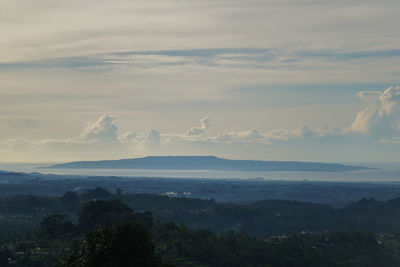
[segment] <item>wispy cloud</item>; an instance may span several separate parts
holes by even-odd
[[[136,51],[183,50],[203,49],[203,54],[208,53],[208,48],[244,47],[271,48],[285,47],[291,50],[299,50],[308,46],[312,50],[332,49],[358,51],[384,49],[390,51],[398,50],[397,12],[399,5],[398,1],[392,0],[377,3],[373,1],[305,1],[291,0],[284,3],[275,0],[261,1],[222,0],[216,1],[180,1],[176,0],[156,1],[133,1],[121,0],[111,3],[103,1],[34,1],[25,0],[9,1],[1,1],[1,32],[9,38],[2,38],[0,62],[11,62],[72,57],[105,53],[131,51],[134,46]],[[363,57],[363,53],[344,53],[346,58]]]

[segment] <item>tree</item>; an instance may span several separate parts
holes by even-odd
[[[65,237],[74,234],[76,229],[75,225],[70,221],[66,220],[67,216],[62,214],[51,214],[53,215],[49,215],[42,219],[41,224],[41,226],[39,232],[45,236],[46,237],[52,239]]]
[[[122,194],[122,189],[118,188],[116,190],[116,194],[119,196],[123,195]]]
[[[89,189],[86,193],[82,195],[83,197],[91,200],[96,199],[96,200],[103,199],[111,199],[113,196],[109,191],[103,188],[99,187],[98,187],[94,189]]]
[[[162,264],[160,258],[155,255],[154,247],[150,239],[149,233],[146,228],[136,223],[121,222],[111,227],[105,226],[100,226],[93,230],[86,233],[85,237],[78,247],[73,250],[67,257],[62,260],[59,266],[78,267],[78,266],[93,267],[101,266],[105,267],[118,266],[140,266],[144,267],[159,266],[167,266]]]
[[[76,193],[71,191],[67,191],[61,198],[61,200],[65,210],[70,211],[75,211],[79,210],[80,201],[79,199],[79,195]]]
[[[85,205],[80,213],[79,222],[79,227],[83,232],[101,225],[110,226],[120,221],[137,222],[145,226],[149,229],[152,227],[152,218],[151,213],[136,213],[127,205],[123,204],[121,200],[116,200],[110,201],[100,200],[90,202]]]
[[[0,266],[9,266],[8,262],[8,258],[11,258],[12,254],[11,253],[8,249],[3,249],[5,250],[0,250]]]

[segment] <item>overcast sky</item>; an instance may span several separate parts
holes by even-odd
[[[334,1],[310,0],[179,0],[117,1],[0,0],[0,162],[38,162],[127,158],[151,155],[211,155],[240,159],[285,160],[346,162],[398,162],[400,158],[400,56],[399,0],[338,0]]]

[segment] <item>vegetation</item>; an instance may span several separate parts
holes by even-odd
[[[155,255],[154,245],[151,241],[149,233],[145,227],[137,223],[119,222],[112,226],[100,226],[93,229],[86,233],[81,243],[58,264],[58,266],[73,267],[83,266],[94,267],[102,266],[106,267],[121,266],[131,266],[156,267],[164,265],[159,257]]]
[[[364,199],[339,209],[325,205],[291,201],[268,200],[242,205],[216,202],[212,200],[184,199],[152,195],[113,194],[101,188],[96,188],[83,194],[68,192],[61,197],[14,196],[0,201],[1,226],[0,266],[107,266],[325,266],[400,266],[399,214],[400,200],[378,201],[371,199]]]

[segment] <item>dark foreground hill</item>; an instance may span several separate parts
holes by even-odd
[[[349,171],[369,169],[365,167],[354,166],[332,163],[304,162],[288,161],[269,161],[247,160],[233,160],[220,158],[213,156],[148,156],[150,157],[115,160],[93,161],[83,161],[52,165],[47,168],[67,168],[114,169],[144,169],[167,170],[208,170],[231,171],[315,171],[336,172]]]
[[[242,205],[195,199],[174,198],[152,195],[113,194],[102,188],[94,188],[82,194],[67,192],[61,197],[40,197],[29,195],[17,195],[7,199],[0,199],[0,266],[56,266],[60,267],[81,266],[113,266],[184,267],[191,266],[204,267],[209,266],[222,267],[241,266],[245,267],[272,266],[287,267],[298,266],[317,267],[322,266],[337,267],[350,266],[363,267],[374,266],[385,267],[400,266],[399,205],[399,198],[386,201],[364,199],[342,208],[337,209],[325,205],[294,201],[266,200]]]
[[[94,188],[82,194],[67,192],[61,197],[41,197],[30,195],[16,195],[10,198],[0,200],[0,266],[165,266],[214,266],[218,267],[249,266],[330,266],[334,267],[353,266],[377,266],[384,267],[400,266],[399,206],[400,198],[383,201],[364,199],[341,208],[298,201],[266,200],[240,205],[229,203],[218,203],[212,200],[189,199],[143,194],[123,194],[120,190],[114,194],[102,188]]]

